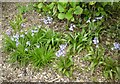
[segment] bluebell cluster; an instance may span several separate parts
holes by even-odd
[[[28,42],[27,40],[26,45],[30,46],[31,45],[29,40]]]
[[[120,44],[116,42],[114,44],[113,42],[114,48],[112,49],[120,50]]]
[[[48,16],[45,20],[45,17],[43,20],[44,24],[51,24],[53,20],[53,18]]]
[[[73,31],[76,26],[74,24],[70,24],[69,30],[72,31]]]
[[[17,31],[17,33],[13,35],[13,39],[11,36],[11,40],[15,41],[16,42],[16,46],[18,46],[20,44],[19,39],[20,35],[18,33]]]
[[[57,57],[64,56],[65,56],[66,53],[65,48],[67,47],[67,43],[63,44],[62,43],[59,47],[61,48],[55,53]]]
[[[99,41],[97,37],[96,36],[93,40],[93,44],[97,45],[95,46],[98,47]]]
[[[24,22],[23,24],[22,22],[21,27],[25,28],[26,26]]]
[[[10,28],[6,30],[6,33],[8,36],[11,35],[12,31],[13,31],[12,28]]]

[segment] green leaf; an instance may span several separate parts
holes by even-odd
[[[74,17],[70,20],[73,22],[75,21]]]
[[[39,3],[38,6],[38,8],[42,8],[43,7],[43,3]]]
[[[104,73],[105,78],[108,78],[108,72],[106,70]]]
[[[48,7],[51,9],[53,8],[55,3],[51,3],[51,5],[50,3]]]
[[[82,14],[83,10],[80,6],[77,6],[74,12],[74,14],[78,14],[76,15]]]
[[[113,75],[111,70],[110,72],[109,70],[110,78],[113,79]]]
[[[73,17],[72,13],[68,12],[67,12],[65,16],[66,19],[69,20]]]
[[[70,4],[74,9],[76,6],[76,2],[71,2]]]
[[[64,19],[65,15],[64,13],[59,13],[58,16],[59,19]]]
[[[58,8],[59,12],[64,12],[66,10],[63,8],[64,7],[60,5],[62,4],[58,4]]]
[[[57,67],[59,68],[58,71],[61,72],[63,68],[64,67]]]
[[[68,71],[66,71],[65,74],[68,78],[70,76]]]
[[[90,3],[89,1],[89,5],[94,5],[96,2],[91,1]]]
[[[57,12],[57,7],[55,5],[53,8],[53,14],[54,16]]]
[[[72,8],[71,8],[67,11],[70,13],[71,13],[75,10]]]

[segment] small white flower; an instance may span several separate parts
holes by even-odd
[[[17,42],[18,42],[18,39],[13,40]]]
[[[27,40],[26,45],[29,45],[30,47],[30,41],[28,41]]]
[[[34,33],[32,33],[31,36],[34,36]]]
[[[23,33],[22,35],[19,36],[23,38],[24,38],[24,37]]]
[[[100,46],[96,45],[96,49],[97,48]]]
[[[53,22],[48,22],[50,24]]]
[[[74,24],[70,24],[70,26],[69,30],[72,31],[73,31],[76,26]]]
[[[73,25],[73,29],[74,28],[77,26]]]
[[[73,27],[70,27],[69,30],[72,31],[73,31]]]
[[[27,32],[26,30],[25,34],[29,33]]]
[[[47,17],[47,20],[50,22],[54,19],[50,17]]]
[[[41,28],[41,25],[38,25],[38,28]]]
[[[94,22],[97,20],[95,19],[93,20],[91,21]]]
[[[100,20],[104,17],[102,16],[100,17],[96,17],[97,20]]]
[[[21,27],[25,27],[25,24],[23,23],[22,22]]]
[[[40,48],[40,46],[38,45],[35,46],[38,48]]]
[[[111,48],[111,50],[114,50],[114,48]]]
[[[20,32],[23,32],[23,30],[20,30]]]
[[[90,23],[90,19],[92,18],[89,18],[86,22],[86,23]]]
[[[18,39],[19,39],[19,34],[17,32],[14,36],[13,34],[13,38]]]
[[[14,41],[14,39],[15,38],[11,37],[11,40]]]
[[[39,30],[34,30],[34,33],[37,33],[38,31]]]
[[[26,49],[25,47],[25,51],[28,51],[27,47]]]

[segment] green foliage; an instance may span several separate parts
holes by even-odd
[[[71,32],[67,34],[66,33],[66,38],[69,45],[68,48],[68,52],[72,53],[70,54],[75,53],[73,54],[78,53],[79,54],[81,50],[84,50],[82,49],[86,48],[86,46],[91,44],[91,37],[89,37],[89,35],[91,32],[90,33],[85,31],[84,27],[81,32],[75,32],[73,35]]]
[[[22,4],[17,4],[17,5],[18,9],[17,7],[19,13],[22,14],[26,13],[27,12],[28,12],[33,9],[33,5],[31,3],[26,6],[20,5]]]
[[[34,6],[36,7],[41,11],[45,13],[46,15],[47,13],[47,12],[51,15],[57,16],[59,19],[67,19],[69,21],[74,21],[72,19],[74,15],[78,15],[82,14],[83,10],[79,5],[76,5],[76,2],[74,3],[63,2],[59,2],[55,3],[56,2],[47,3],[47,4],[40,2],[42,3],[40,3]]]
[[[70,22],[72,21],[73,22],[79,23],[79,21],[81,18],[85,18],[86,21],[89,17],[95,18],[93,17],[104,15],[102,16],[107,16],[107,12],[106,14],[107,11],[105,10],[106,6],[109,6],[107,5],[111,6],[111,3],[109,2],[105,2],[101,3],[97,2],[91,2],[87,3],[81,2],[48,2],[50,3],[43,2],[39,2],[41,3],[34,4],[34,6],[36,9],[38,11],[48,15],[48,14],[53,16],[55,17],[59,17],[57,18],[61,20],[65,19]],[[78,17],[80,18],[75,18]],[[83,17],[80,17],[81,16]]]
[[[98,48],[94,50],[94,49],[90,47],[89,55],[88,53],[85,57],[85,61],[86,59],[89,60],[91,62],[90,65],[91,74],[93,74],[94,71],[96,67],[97,67],[103,64],[104,62],[104,49]]]
[[[83,10],[80,6],[77,6],[75,9],[74,14],[78,15],[81,14],[82,14]]]
[[[39,48],[34,48],[31,52],[31,58],[30,56],[32,64],[35,66],[39,68],[40,67],[44,66],[52,62],[53,58],[55,58],[54,50],[51,48],[49,46],[48,50],[47,47],[43,46]]]
[[[118,60],[115,60],[109,56],[106,56],[105,53],[105,49],[101,46],[100,46],[96,49],[90,48],[89,54],[87,54],[84,59],[84,60],[88,60],[90,63],[90,67],[89,67],[91,71],[91,74],[93,74],[93,73],[97,67],[102,67],[102,71],[104,76],[107,78],[116,79],[114,78],[119,79],[120,79],[120,75],[119,77],[120,72],[118,71],[120,68],[120,64],[119,66]]]
[[[56,69],[58,69],[58,72],[60,72],[68,77],[72,76],[73,70],[73,61],[71,56],[63,56],[65,57],[61,56],[57,62]]]
[[[21,64],[22,65],[27,65],[27,63],[31,63],[36,66],[39,67],[43,66],[51,62],[52,58],[55,56],[54,51],[55,53],[55,48],[59,48],[57,47],[64,41],[60,38],[62,37],[57,33],[49,29],[50,30],[36,28],[34,29],[33,29],[26,31],[13,34],[13,36],[9,36],[5,35],[4,41],[5,45],[4,46],[5,50],[11,52],[10,60],[12,63],[17,62]]]
[[[107,57],[106,59],[105,57],[104,70],[103,68],[103,73],[106,78],[116,79],[120,79],[120,63],[119,65],[117,60],[113,60],[111,57]]]
[[[21,24],[25,22],[26,21],[21,14],[17,14],[19,15],[16,15],[15,19],[10,21],[10,25],[15,32],[20,31],[21,27]]]

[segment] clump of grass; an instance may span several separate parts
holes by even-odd
[[[26,65],[27,63],[31,63],[36,66],[40,67],[49,63],[54,58],[55,54],[54,55],[55,49],[56,48],[57,48],[62,41],[61,38],[61,36],[57,33],[49,29],[49,30],[44,29],[40,28],[36,28],[38,27],[34,28],[24,32],[20,32],[14,33],[11,36],[5,35],[4,43],[4,47],[6,51],[11,52],[11,54],[10,61],[14,63],[14,62],[18,62],[22,65]]]

